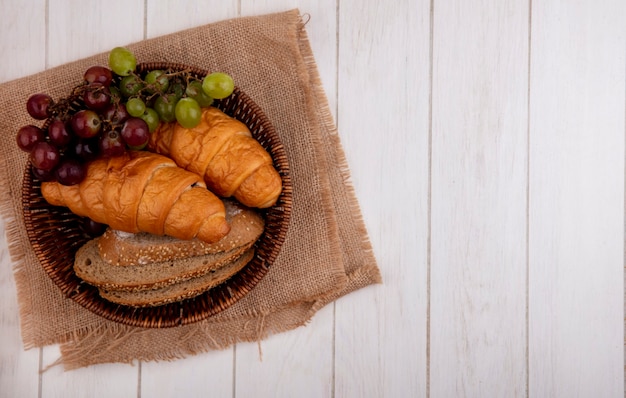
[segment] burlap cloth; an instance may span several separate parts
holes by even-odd
[[[68,369],[106,362],[132,362],[136,360],[171,360],[206,351],[225,348],[237,342],[258,341],[273,333],[283,332],[303,325],[323,306],[350,292],[374,283],[380,283],[381,279],[353,189],[350,184],[347,164],[318,74],[303,22],[297,9],[286,12],[224,21],[129,45],[140,62],[160,61],[177,62],[230,73],[240,88],[262,108],[275,127],[288,153],[293,183],[293,211],[289,231],[279,257],[266,276],[253,291],[225,311],[204,321],[180,327],[161,329],[131,327],[112,322],[90,312],[64,296],[44,272],[31,248],[21,220],[21,184],[27,156],[15,146],[15,135],[19,127],[33,122],[25,111],[26,98],[36,92],[45,92],[56,98],[65,96],[80,79],[87,67],[95,64],[106,65],[106,54],[98,55],[0,85],[0,131],[4,138],[0,143],[1,208],[7,224],[7,231],[18,294],[22,336],[25,348],[61,343],[61,362]]]

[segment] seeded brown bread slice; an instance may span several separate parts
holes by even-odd
[[[74,270],[77,276],[92,285],[108,289],[133,291],[155,289],[200,276],[219,268],[233,261],[239,257],[251,247],[253,243],[227,251],[223,252],[168,261],[126,267],[113,266],[103,260],[100,256],[97,247],[97,239],[89,241],[78,250],[75,257]]]
[[[208,244],[197,239],[189,240],[181,240],[165,236],[158,236],[145,233],[131,234],[109,229],[98,239],[98,248],[101,258],[110,264],[124,266],[144,264],[167,261],[176,259],[223,252],[248,245],[258,239],[264,230],[264,219],[254,210],[246,207],[233,200],[224,200],[226,211],[226,219],[231,227],[230,233],[216,243]]]
[[[222,267],[212,271],[202,276],[197,277],[158,289],[132,292],[128,291],[99,289],[101,297],[109,301],[123,305],[137,307],[158,306],[195,297],[224,282],[241,270],[253,257],[254,249],[249,249],[245,253],[235,260]]]

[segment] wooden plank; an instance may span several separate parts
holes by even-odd
[[[335,379],[335,397],[405,397],[426,395],[427,313],[427,252],[428,230],[429,140],[430,1],[424,0],[382,2],[369,0],[361,2],[340,2],[338,30],[339,41],[338,80],[338,129],[346,154],[355,190],[385,284],[358,291],[336,302]]]
[[[153,363],[155,362],[142,363],[141,372],[141,396],[155,397],[160,396],[196,396],[233,397],[234,357],[234,349],[228,349],[223,351],[213,352],[196,356],[181,361]],[[238,13],[237,1],[223,1],[215,0],[202,2],[190,0],[186,1],[171,1],[147,2],[146,17],[147,29],[147,39],[163,35],[228,18],[236,17]]]
[[[622,1],[574,1],[532,2],[530,113],[530,228],[529,257],[529,391],[531,396],[572,397],[618,397],[624,394],[623,308],[624,258],[624,152],[625,91],[626,4]]]
[[[526,205],[527,171],[528,1],[457,1],[434,2],[433,35],[432,139],[432,173],[430,319],[430,396],[513,397],[526,395]]]
[[[125,364],[102,364],[85,367],[65,372],[62,366],[51,366],[60,356],[59,346],[49,346],[43,349],[42,367],[45,371],[41,376],[41,397],[82,397],[105,398],[110,397],[129,398],[138,396],[138,366]]]
[[[4,82],[35,73],[45,68],[46,54],[46,19],[45,0],[31,0],[22,2],[14,2],[6,1],[0,2],[0,10],[5,20],[1,27],[2,35],[0,35],[0,54],[2,54],[2,68],[0,68],[0,82]]]
[[[20,334],[20,323],[15,282],[12,272],[12,263],[9,257],[8,246],[5,236],[6,229],[4,221],[0,221],[0,261],[0,303],[0,334],[2,341],[0,348],[0,391],[8,397],[33,397],[38,393],[39,385],[39,371],[40,351],[37,347],[25,350]]]
[[[140,396],[145,397],[211,397],[220,398],[233,397],[233,377],[234,373],[233,352],[232,348],[221,351],[215,351],[172,362],[142,362],[141,367]]]
[[[303,327],[271,337],[258,343],[237,344],[236,352],[235,396],[248,397],[301,397],[305,398],[332,397],[333,368],[332,364],[333,330],[333,306],[327,306],[318,312],[309,324]]]
[[[188,0],[166,0],[155,2],[147,2],[146,15],[146,28],[147,38],[152,38],[182,30],[195,27],[225,19],[236,17],[239,13],[238,6],[238,1],[234,0],[225,1],[213,0],[204,1]]]
[[[2,339],[0,346],[0,395],[11,397],[36,397],[39,389],[39,370],[40,350],[35,348],[25,351],[20,334],[20,324],[15,281],[13,277],[13,265],[8,252],[8,243],[6,237],[6,226],[4,220],[0,218],[0,304],[0,335]],[[0,53],[3,57],[0,61],[0,82],[4,82],[28,75],[44,69],[46,56],[45,39],[45,0],[35,0],[26,2],[0,2],[0,14],[5,19],[0,29]],[[14,132],[5,132],[5,139],[13,139]],[[27,47],[22,43],[31,43]]]
[[[236,348],[236,378],[235,391],[237,396],[297,397],[332,397],[333,363],[333,306],[331,305],[319,311],[308,325],[265,340],[259,344],[238,344]],[[332,111],[334,111],[336,92],[336,10],[335,1],[320,2],[305,0],[296,2],[285,0],[281,1],[243,1],[241,5],[241,16],[263,14],[283,11],[297,7],[302,14],[308,14],[306,29],[317,63],[318,68]]]
[[[101,52],[107,51],[118,45],[123,45],[143,39],[143,24],[144,10],[142,1],[134,1],[114,0],[98,3],[75,0],[66,1],[48,0],[48,68]],[[60,365],[52,368],[41,375],[41,396],[108,396],[112,393],[116,396],[128,397],[137,395],[138,387],[138,367],[114,364],[95,366],[65,373]],[[43,348],[42,364],[44,368],[58,359],[60,355],[58,347],[52,346]]]
[[[111,0],[104,2],[86,2],[78,0],[48,0],[49,21],[48,28],[48,67],[52,67],[99,53],[108,51],[116,46],[129,44],[143,39],[144,33],[144,0]]]

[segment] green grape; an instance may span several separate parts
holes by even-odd
[[[111,85],[110,84],[109,89],[111,96],[111,101],[112,103],[115,102],[121,98],[121,94],[119,88],[113,85]]]
[[[211,97],[206,94],[202,88],[202,82],[194,80],[189,83],[187,87],[185,92],[188,97],[195,99],[202,108],[208,107],[212,104],[213,100]]]
[[[136,97],[134,97],[129,99],[126,103],[126,107],[127,111],[130,115],[135,117],[139,117],[144,114],[144,113],[146,109],[146,105],[144,101],[140,98]]]
[[[158,113],[152,108],[150,108],[146,107],[144,113],[140,116],[139,117],[144,120],[147,124],[149,128],[149,132],[151,133],[155,131],[158,127],[160,123],[160,121]]]
[[[178,100],[175,95],[169,94],[164,94],[157,97],[155,101],[153,106],[155,110],[158,114],[161,120],[167,122],[172,122],[176,120],[175,111],[176,104]]]
[[[170,85],[168,92],[173,95],[178,99],[182,98],[185,92],[185,85],[182,83],[178,82],[174,82],[174,83]]]
[[[175,115],[177,122],[181,125],[186,128],[192,128],[198,125],[201,119],[201,109],[197,101],[192,98],[185,97],[179,100],[175,107]]]
[[[227,74],[219,72],[215,72],[210,74],[205,77],[202,83],[202,87],[205,93],[209,96],[216,99],[222,99],[227,97],[233,93],[234,87],[234,82],[231,76]]]
[[[127,49],[123,47],[115,47],[109,54],[109,59],[108,61],[110,69],[115,73],[120,76],[128,76],[135,70],[136,66],[136,59],[133,53]]]
[[[161,92],[165,92],[169,86],[169,79],[163,70],[153,70],[146,74],[144,80],[148,86],[150,93]]]
[[[126,97],[130,97],[138,94],[143,87],[143,83],[141,82],[140,78],[135,75],[130,75],[121,79],[119,86],[119,89],[122,95]]]

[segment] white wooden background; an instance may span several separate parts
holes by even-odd
[[[38,373],[59,356],[58,346],[24,351],[21,344],[15,288],[4,237],[0,242],[0,397],[588,397],[621,397],[624,393],[624,223],[626,55],[626,3],[622,0],[318,0],[163,0],[0,0],[0,81],[6,81],[128,43],[227,18],[281,11],[297,7],[312,17],[306,27],[348,159],[354,182],[385,284],[354,293],[323,309],[310,325],[263,341],[261,362],[256,344],[239,344],[233,348],[170,363],[106,364],[64,373],[60,367]]]

